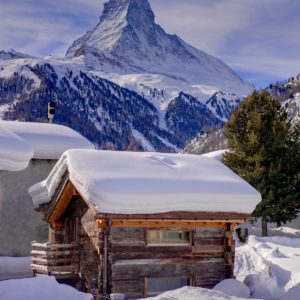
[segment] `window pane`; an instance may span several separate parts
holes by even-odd
[[[156,295],[163,292],[176,289],[185,286],[189,285],[189,281],[187,277],[183,278],[147,278],[147,295]]]
[[[152,230],[148,230],[147,233],[147,238],[148,244],[182,244],[187,245],[185,244],[190,244],[190,232],[188,231],[166,231]]]

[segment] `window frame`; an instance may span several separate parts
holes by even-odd
[[[193,230],[187,229],[146,229],[145,231],[145,235],[146,247],[191,247],[193,244]],[[149,243],[148,234],[149,231],[169,232],[177,232],[175,233],[182,232],[188,232],[189,234],[189,241],[188,239],[187,243]]]
[[[148,283],[149,279],[165,279],[163,280],[170,279],[186,279],[188,284],[188,286],[193,286],[193,276],[191,275],[187,276],[183,276],[163,277],[153,277],[145,276],[144,279],[144,297],[154,297],[162,293],[167,292],[165,291],[153,292],[149,294],[148,289]]]

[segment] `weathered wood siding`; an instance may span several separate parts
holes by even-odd
[[[78,238],[80,265],[80,277],[81,281],[80,288],[83,291],[91,292],[93,285],[93,279],[98,280],[98,276],[100,263],[100,257],[98,253],[99,235],[100,229],[96,226],[95,215],[94,211],[88,207],[84,201],[79,196],[75,196],[71,201],[66,210],[62,219],[66,220],[69,218],[76,218],[78,221]],[[63,234],[65,241],[67,238],[67,233],[65,227]]]
[[[182,246],[147,246],[146,235],[146,228],[111,228],[109,240],[109,286],[112,293],[125,293],[128,298],[138,298],[144,296],[145,288],[145,277],[176,277],[185,276],[190,277],[194,286],[211,287],[226,277],[230,277],[226,265],[226,257],[228,249],[228,229],[224,223],[224,228],[178,228],[178,230],[191,230],[193,234],[192,245]],[[163,228],[165,230],[177,230],[173,228]],[[162,228],[148,228],[158,230]]]

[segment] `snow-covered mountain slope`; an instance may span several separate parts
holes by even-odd
[[[9,60],[23,58],[33,58],[33,57],[23,53],[17,52],[12,49],[11,49],[7,51],[2,50],[1,52],[0,50],[0,59],[3,60]]]
[[[270,84],[266,90],[270,92],[271,95],[278,99],[287,110],[290,118],[292,119],[292,124],[300,124],[300,73],[297,76],[289,78],[286,82],[278,82],[274,84]]]
[[[50,56],[41,59],[18,53],[12,50],[8,52],[0,51],[0,118],[13,120],[38,121],[46,121],[47,113],[47,101],[55,100],[58,106],[55,122],[69,126],[94,142],[96,146],[103,149],[132,150],[146,150],[166,152],[178,152],[199,133],[203,134],[215,128],[223,125],[242,98],[252,90],[252,86],[245,82],[221,61],[187,44],[177,36],[168,34],[154,22],[154,15],[147,0],[110,0],[105,3],[103,13],[97,26],[78,40],[69,48],[66,58],[60,59]]]
[[[80,59],[75,60],[48,58],[50,59],[17,59],[10,62],[0,60],[0,110],[4,119],[12,120],[37,121],[46,121],[47,115],[47,105],[49,101],[55,101],[57,105],[54,121],[60,124],[66,125],[79,132],[93,142],[98,147],[104,149],[131,150],[146,150],[166,152],[176,152],[183,148],[186,142],[195,134],[204,127],[209,127],[220,121],[211,114],[210,117],[204,117],[211,112],[205,106],[196,100],[185,103],[184,111],[180,103],[172,103],[172,109],[168,109],[168,121],[153,104],[141,95],[100,77],[87,69]],[[190,130],[182,131],[180,135],[176,134],[178,127],[177,119],[184,128],[189,128],[190,123],[197,122],[196,118],[201,118],[203,115],[203,120],[192,134]],[[185,116],[185,110],[191,111],[190,119]]]
[[[273,97],[279,100],[283,107],[287,110],[288,116],[291,121],[293,126],[300,123],[300,74],[295,77],[290,78],[287,81],[270,84],[265,90],[269,92]],[[227,148],[227,142],[224,136],[224,130],[222,128],[213,130],[210,132],[200,133],[192,140],[187,144],[183,153],[200,154]],[[231,101],[229,95],[223,96],[224,93],[220,92],[212,96],[206,103],[208,108],[221,120],[225,122],[230,116],[232,111],[243,101],[234,95],[232,95]]]
[[[103,13],[97,26],[82,37],[74,42],[67,52],[67,57],[71,58],[84,55],[87,65],[107,73],[115,73],[111,80],[120,81],[124,84],[133,82],[164,90],[165,83],[170,93],[169,79],[173,79],[173,93],[183,91],[188,94],[190,89],[201,94],[201,85],[208,86],[213,91],[205,100],[216,91],[232,92],[241,95],[247,95],[254,88],[249,84],[245,82],[227,66],[219,60],[189,45],[176,35],[169,35],[158,25],[154,21],[155,17],[147,0],[111,0],[105,3]],[[127,74],[138,74],[138,76],[129,76]],[[127,76],[120,78],[115,74]]]
[[[222,128],[214,130],[212,132],[202,133],[200,133],[192,140],[186,145],[183,152],[185,153],[192,154],[202,154],[211,152],[224,149],[227,149],[227,141],[225,138],[224,134],[224,130],[225,129]]]
[[[207,107],[213,112],[216,117],[225,122],[230,119],[232,113],[234,109],[236,109],[240,104],[242,100],[242,98],[241,97],[231,93],[218,92],[213,95],[206,103]]]

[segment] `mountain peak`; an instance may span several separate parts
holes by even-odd
[[[117,18],[126,19],[128,23],[134,23],[132,24],[148,22],[153,23],[155,17],[153,12],[147,0],[111,0],[103,4],[104,8],[103,13],[100,19],[100,23],[104,22],[107,20],[115,19]]]
[[[246,83],[226,65],[219,60],[191,46],[175,35],[168,34],[160,26],[155,23],[155,16],[147,0],[112,0],[105,2],[103,12],[99,22],[96,27],[74,42],[67,52],[67,57],[71,58],[84,55],[85,60],[88,67],[94,68],[95,64],[99,65],[102,71],[110,73],[111,69],[109,61],[113,61],[115,66],[114,71],[120,74],[135,73],[144,74],[158,74],[184,83],[197,85],[201,84],[215,87],[219,90],[248,94],[253,88]],[[116,60],[121,67],[117,66]]]
[[[155,16],[147,0],[111,0],[104,3],[104,8],[101,16],[100,21],[94,29],[88,32],[81,38],[73,43],[73,45],[68,49],[67,56],[70,57],[81,55],[83,51],[78,51],[83,47],[89,46],[105,52],[115,52],[119,45],[125,42],[133,39],[137,40],[135,31],[142,31],[148,35],[153,34],[153,28],[155,25],[154,20]],[[136,47],[133,43],[131,46]]]

